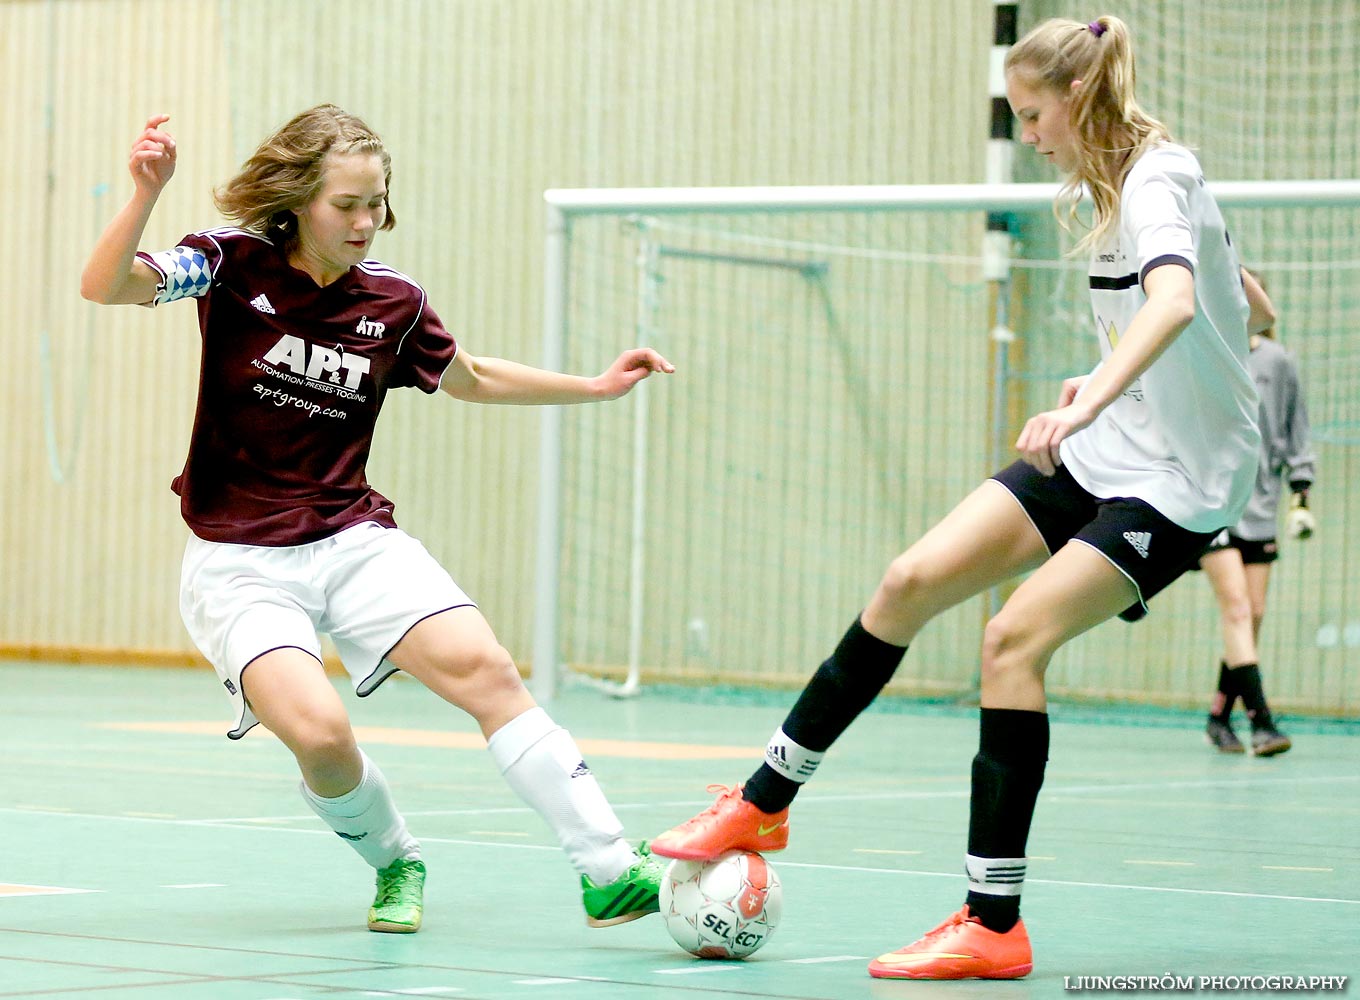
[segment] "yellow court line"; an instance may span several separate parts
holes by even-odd
[[[1265,870],[1306,872],[1329,873],[1335,872],[1333,868],[1325,867],[1290,866],[1261,865],[1260,867]]]
[[[72,888],[17,884],[0,883],[0,897],[90,893],[96,890]]]
[[[666,742],[581,738],[576,741],[585,756],[664,760],[707,760],[752,759],[759,755],[751,746],[738,747]],[[486,741],[480,734],[400,728],[359,726],[354,728],[355,735],[364,743],[477,750],[486,749]],[[162,722],[117,722],[96,724],[96,728],[164,734],[222,735],[226,727],[220,722],[186,720]],[[259,726],[252,734],[259,732],[267,738],[274,738]]]
[[[1124,863],[1134,865],[1160,866],[1177,867],[1196,867],[1196,863],[1182,861],[1162,860],[1124,859]]]

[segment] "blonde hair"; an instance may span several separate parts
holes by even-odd
[[[381,157],[385,182],[391,188],[391,158],[378,135],[357,117],[332,104],[321,104],[297,114],[262,143],[236,176],[214,192],[214,202],[221,213],[245,228],[279,240],[287,250],[297,238],[298,223],[296,213],[318,196],[324,184],[324,161],[327,154],[369,153]],[[387,194],[384,198],[385,219],[380,229],[389,230],[396,224]]]
[[[1070,123],[1076,139],[1077,166],[1059,193],[1054,211],[1065,228],[1071,229],[1083,183],[1090,192],[1095,206],[1094,226],[1079,242],[1076,250],[1083,250],[1104,239],[1118,226],[1120,190],[1131,166],[1151,145],[1172,139],[1166,126],[1145,112],[1135,100],[1136,73],[1131,36],[1126,24],[1116,16],[1104,15],[1088,24],[1064,19],[1051,19],[1035,27],[1008,51],[1004,70],[1018,74],[1028,83],[1051,90],[1069,100]],[[1070,83],[1079,79],[1082,85],[1073,90]]]

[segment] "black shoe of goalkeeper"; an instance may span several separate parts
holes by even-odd
[[[1206,725],[1206,741],[1221,753],[1244,753],[1245,749],[1242,743],[1236,735],[1230,724],[1217,718],[1210,716]]]
[[[1291,749],[1292,743],[1290,739],[1272,725],[1254,729],[1251,736],[1252,752],[1255,757],[1268,757],[1281,754]]]

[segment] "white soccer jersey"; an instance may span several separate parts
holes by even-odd
[[[1103,363],[1146,300],[1142,283],[1149,269],[1171,262],[1187,265],[1195,275],[1195,317],[1148,370],[1086,428],[1061,442],[1061,456],[1073,477],[1097,498],[1138,497],[1187,530],[1206,532],[1236,524],[1251,494],[1259,455],[1258,398],[1248,368],[1247,304],[1238,262],[1219,209],[1207,189],[1198,161],[1185,147],[1163,143],[1145,152],[1131,169],[1121,190],[1119,226],[1092,255],[1089,279],[1093,312]]]

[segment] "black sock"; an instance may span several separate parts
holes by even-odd
[[[874,699],[890,679],[904,656],[906,649],[883,641],[869,633],[857,617],[831,656],[819,667],[780,726],[784,735],[808,751],[820,753],[828,749],[847,727]],[[743,797],[765,813],[779,812],[791,803],[803,783],[790,779],[765,762],[756,770],[744,786]]]
[[[971,914],[992,930],[1005,933],[1018,921],[1026,844],[1039,791],[1042,785],[1049,746],[1049,722],[1047,713],[1023,710],[982,708],[981,712],[979,750],[973,761],[968,845],[970,888],[966,901]],[[983,887],[1011,892],[980,891]]]
[[[1210,715],[1214,719],[1225,724],[1229,723],[1238,694],[1234,678],[1225,661],[1221,661],[1217,692],[1214,697]]]
[[[1273,728],[1273,720],[1264,694],[1258,665],[1254,663],[1229,668],[1230,680],[1240,692],[1242,700],[1253,729]]]

